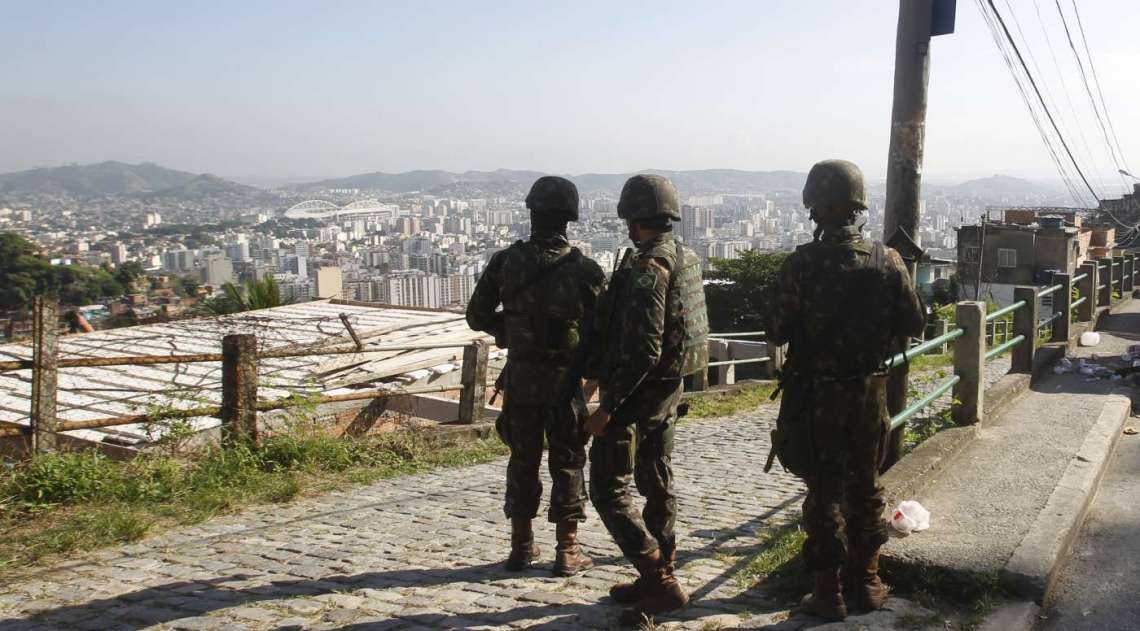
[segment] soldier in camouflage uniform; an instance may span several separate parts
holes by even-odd
[[[590,493],[599,515],[625,556],[633,563],[641,577],[634,583],[614,585],[609,594],[616,600],[632,606],[623,612],[623,623],[637,625],[656,614],[681,608],[689,601],[673,574],[676,549],[675,525],[677,508],[671,457],[684,376],[705,368],[708,360],[707,337],[708,327],[699,257],[671,233],[672,222],[680,219],[676,189],[665,177],[641,174],[625,182],[617,212],[626,221],[637,253],[625,259],[614,275],[596,320],[602,352],[595,366],[602,394],[600,406],[587,422],[587,429],[596,436],[590,450]],[[640,516],[635,509],[630,489],[631,476],[646,503]]]
[[[868,610],[882,608],[888,590],[878,577],[879,548],[887,539],[882,490],[877,475],[886,452],[889,423],[885,400],[885,360],[911,336],[920,335],[924,324],[923,311],[900,255],[895,250],[864,238],[855,224],[856,215],[866,209],[863,176],[855,164],[833,159],[813,166],[805,186],[803,200],[819,227],[814,241],[801,246],[785,260],[779,280],[779,306],[768,330],[771,344],[790,344],[783,372],[783,397],[772,449],[787,469],[803,478],[809,490],[803,506],[803,523],[807,535],[802,554],[815,576],[815,588],[803,605],[808,612],[830,620],[845,619],[848,608]]]
[[[581,430],[586,408],[578,387],[576,401],[564,396],[564,380],[578,348],[583,319],[591,317],[606,280],[600,266],[567,243],[566,223],[578,220],[578,194],[575,185],[562,177],[544,176],[535,182],[525,201],[531,213],[532,232],[529,241],[520,241],[492,256],[475,289],[467,309],[467,320],[471,328],[493,334],[498,345],[509,350],[509,365],[505,372],[505,410],[498,426],[511,451],[507,473],[505,513],[512,523],[511,551],[506,564],[507,570],[520,571],[539,558],[540,551],[534,542],[532,519],[537,516],[542,490],[539,473],[545,435],[549,447],[548,463],[553,484],[548,519],[556,525],[555,575],[568,576],[594,565],[577,544],[578,523],[585,520],[586,495],[583,474],[586,458],[585,446],[588,436]]]

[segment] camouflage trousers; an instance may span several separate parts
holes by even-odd
[[[870,377],[865,379],[830,382],[816,382],[810,411],[812,442],[815,454],[813,470],[804,478],[808,490],[803,506],[803,524],[807,537],[802,554],[811,570],[835,569],[846,562],[848,545],[870,554],[887,541],[887,526],[883,518],[884,498],[877,474],[884,458],[888,426],[884,377]]]
[[[583,472],[586,460],[585,437],[577,419],[569,406],[564,410],[548,405],[510,405],[508,395],[508,413],[510,457],[507,468],[507,483],[504,511],[508,518],[533,518],[537,516],[543,489],[539,474],[545,439],[549,446],[548,465],[552,481],[552,487],[548,516],[549,522],[584,521],[586,496]]]
[[[646,381],[615,414],[605,434],[594,439],[590,449],[590,485],[592,501],[607,529],[625,556],[632,561],[662,549],[666,554],[676,549],[675,528],[677,505],[671,459],[677,415],[677,407],[681,400],[682,384],[681,380]],[[631,477],[646,503],[640,514],[636,510],[630,487]]]

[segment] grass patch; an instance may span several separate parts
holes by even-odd
[[[0,474],[0,573],[38,564],[54,555],[140,539],[149,533],[167,527],[194,523],[251,505],[285,503],[299,497],[436,468],[466,466],[506,455],[506,448],[495,437],[462,444],[444,444],[428,433],[411,431],[358,438],[334,438],[313,429],[295,431],[266,438],[260,447],[213,448],[194,457],[178,457],[167,454],[144,455],[127,462],[115,461],[91,451],[43,455]]]
[[[949,367],[953,367],[954,355],[951,349],[947,352],[939,355],[933,354],[927,354],[912,358],[909,363],[909,369],[912,374],[914,373]]]
[[[954,631],[973,631],[979,628],[985,619],[1005,596],[999,585],[997,574],[949,572],[938,568],[889,567],[884,577],[892,587],[892,593],[911,600],[935,613],[926,617],[916,616],[909,622],[918,627],[932,621]]]
[[[764,532],[759,535],[762,550],[750,559],[744,567],[734,575],[733,580],[743,589],[750,589],[759,585],[768,594],[779,600],[790,603],[797,602],[801,596],[811,590],[811,577],[800,557],[800,553],[807,534],[797,525],[790,525]]]
[[[707,418],[729,416],[743,412],[754,410],[760,406],[770,402],[770,397],[777,387],[774,383],[747,384],[736,390],[721,392],[711,392],[698,394],[688,399],[689,410],[686,418]]]

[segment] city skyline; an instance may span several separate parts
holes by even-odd
[[[28,25],[0,44],[0,66],[11,80],[0,87],[0,135],[9,149],[0,158],[0,171],[108,160],[145,161],[238,179],[331,177],[378,171],[521,168],[560,173],[713,168],[804,171],[820,157],[844,156],[861,163],[871,180],[885,173],[896,7],[892,2],[812,2],[786,2],[653,5],[558,4],[537,9],[520,3],[308,7],[302,4],[174,7],[118,2],[92,7],[48,2],[6,6],[5,13]],[[976,7],[960,1],[956,33],[933,41],[925,176],[933,181],[970,179],[999,173],[1039,180],[1057,177]],[[1125,3],[1090,2],[1081,13],[1126,156],[1140,125],[1124,106],[1140,95],[1127,78],[1138,47],[1119,26],[1140,9]],[[1110,196],[1122,189],[1088,127],[1089,169]],[[1033,5],[1014,3],[1030,39],[1039,27]],[[1089,126],[1088,113],[1070,126]],[[1043,47],[1037,61],[1050,70]]]

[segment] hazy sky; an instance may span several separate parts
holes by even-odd
[[[885,173],[897,4],[894,0],[754,0],[745,2],[437,1],[409,2],[0,1],[0,171],[108,159],[157,162],[171,167],[230,176],[344,175],[374,170],[526,168],[556,172],[618,172],[646,168],[807,169],[816,159],[843,156],[861,163],[872,178]],[[1001,174],[1054,178],[1054,170],[973,0],[958,0],[958,32],[933,42],[926,177],[957,178]],[[1125,155],[1140,169],[1139,1],[1079,0],[1099,76]],[[1114,172],[1061,29],[1053,0],[998,0],[998,7],[1017,16],[1054,97],[1068,116],[1080,111],[1089,149],[1083,159],[1079,133],[1070,132],[1079,158],[1102,175]],[[1064,73],[1059,75],[1043,39],[1038,5]],[[1058,76],[1065,77],[1075,109],[1066,102]]]

